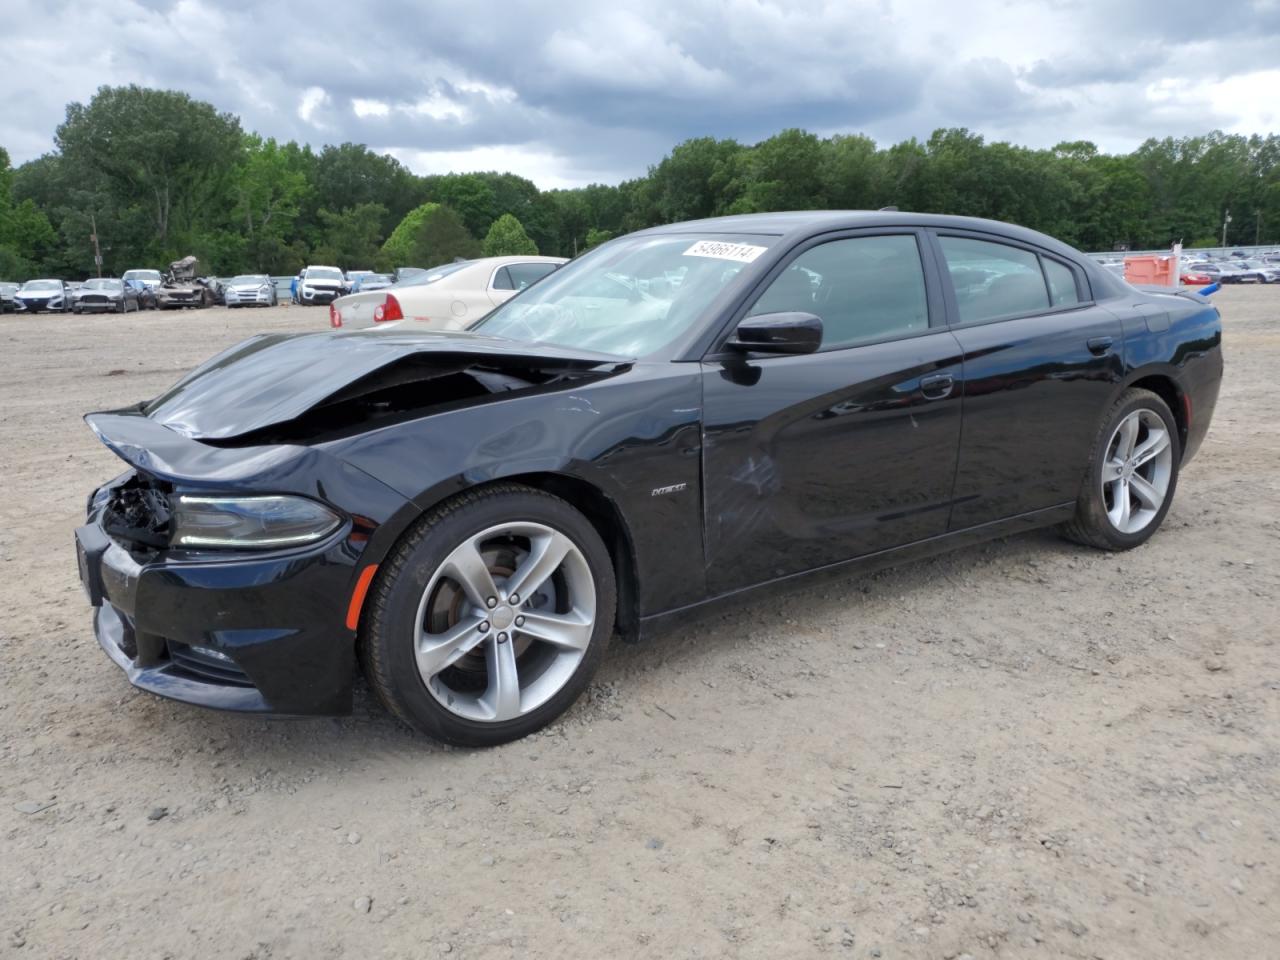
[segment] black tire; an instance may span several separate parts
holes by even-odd
[[[504,483],[465,492],[434,508],[411,527],[380,566],[364,608],[357,644],[361,666],[373,690],[390,712],[406,724],[447,744],[470,747],[493,746],[519,739],[549,724],[576,701],[601,663],[613,631],[616,606],[616,583],[609,551],[590,522],[564,500],[534,488]],[[496,525],[525,520],[550,527],[568,537],[585,557],[595,589],[596,617],[585,653],[572,676],[545,703],[524,715],[507,721],[483,722],[462,717],[448,710],[428,691],[416,664],[413,640],[420,601],[430,579],[452,551],[466,539]]]
[[[1103,418],[1092,448],[1074,517],[1060,528],[1065,537],[1080,544],[1110,551],[1129,550],[1146,542],[1159,528],[1172,503],[1176,490],[1182,453],[1177,424],[1168,406],[1160,396],[1146,389],[1130,388],[1120,395]],[[1169,482],[1163,501],[1155,515],[1141,530],[1131,533],[1122,532],[1109,520],[1103,492],[1102,473],[1110,442],[1121,421],[1141,409],[1151,411],[1163,421],[1172,446],[1172,459]]]

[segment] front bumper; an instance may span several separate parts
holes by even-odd
[[[119,310],[122,300],[113,300],[106,298],[96,298],[94,299],[82,298],[79,301],[74,301],[74,305],[83,313],[88,312],[113,312]]]
[[[51,312],[61,312],[65,309],[61,299],[55,301],[42,299],[33,299],[29,300],[15,299],[14,303],[16,312],[32,313]]]
[[[298,297],[303,304],[326,305],[343,295],[343,291],[339,289],[309,288],[304,287],[299,290]]]
[[[272,301],[271,292],[246,291],[240,292],[228,289],[224,295],[224,302],[227,307],[240,306],[270,306]]]
[[[97,516],[74,532],[81,578],[94,609],[93,624],[98,643],[134,686],[164,697],[209,708],[283,716],[349,714],[354,666],[354,634],[344,624],[353,560],[340,538],[313,548],[244,559],[196,561],[159,559],[142,562],[107,534]]]

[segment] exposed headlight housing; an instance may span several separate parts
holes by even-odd
[[[339,515],[319,502],[302,497],[283,495],[255,496],[213,496],[180,494],[172,498],[170,544],[175,547],[204,548],[271,549],[309,544],[323,539],[335,531],[343,522]]]

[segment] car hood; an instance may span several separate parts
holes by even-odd
[[[143,415],[188,438],[214,441],[234,438],[302,417],[316,408],[373,393],[398,384],[409,384],[480,368],[508,381],[524,376],[538,382],[561,373],[618,370],[632,364],[630,359],[606,354],[516,341],[465,332],[367,330],[363,331],[260,335],[238,344],[200,366],[158,398],[137,408]],[[494,392],[517,388],[503,383]]]
[[[342,281],[323,279],[305,279],[303,282],[304,285],[314,287],[326,287],[337,288],[345,286]]]

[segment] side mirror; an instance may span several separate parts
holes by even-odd
[[[738,324],[734,337],[729,340],[727,346],[741,351],[774,354],[808,354],[818,350],[822,342],[823,328],[821,319],[813,314],[801,312],[783,312],[746,317]]]

